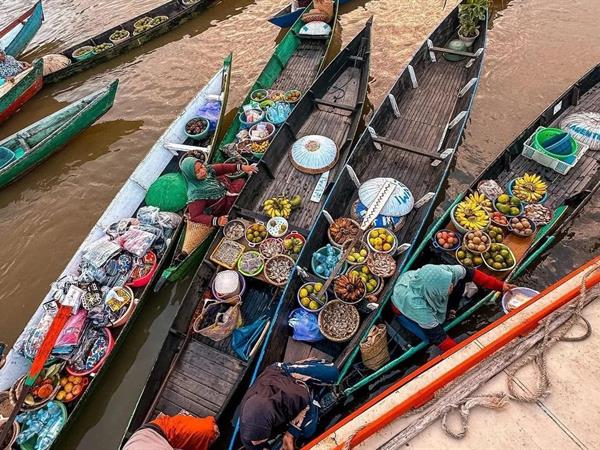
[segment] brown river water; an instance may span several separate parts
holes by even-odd
[[[160,134],[195,93],[211,78],[229,51],[235,52],[229,110],[237,105],[270,56],[280,32],[265,19],[285,4],[285,0],[223,0],[181,27],[118,58],[43,90],[0,129],[3,138],[119,77],[120,85],[114,107],[99,121],[37,169],[0,192],[0,340],[12,344],[47,291],[50,283],[58,276],[106,206]],[[520,131],[563,91],[600,60],[600,0],[502,0],[494,3],[484,70],[471,118],[444,196],[451,201]],[[169,286],[147,303],[133,330],[89,404],[59,448],[94,450],[115,449],[187,285],[185,280],[174,286]],[[344,44],[359,31],[370,14],[374,16],[369,102],[377,106],[396,77],[425,37],[455,4],[438,0],[354,0],[340,8]],[[62,49],[161,4],[160,0],[103,0],[44,0],[46,21],[23,58],[27,60]],[[552,281],[599,253],[600,237],[596,227],[600,219],[600,202],[596,195],[550,253],[528,277],[539,287]],[[0,0],[0,25],[24,10],[34,0]]]

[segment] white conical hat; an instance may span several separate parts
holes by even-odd
[[[309,135],[301,138],[292,145],[290,156],[293,164],[295,168],[302,172],[312,174],[318,174],[326,172],[336,164],[338,157],[338,153],[336,145],[334,141],[324,136],[316,135]]]
[[[395,186],[393,194],[389,198],[380,212],[380,215],[397,217],[406,215],[413,209],[414,203],[414,199],[410,190],[402,183],[392,178],[386,178],[382,177],[368,180],[359,187],[359,199],[367,208],[371,206],[375,200],[382,186],[388,182],[392,182]]]

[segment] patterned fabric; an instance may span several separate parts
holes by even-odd
[[[215,175],[214,170],[209,166],[207,166],[207,174],[206,178],[202,180],[197,180],[195,172],[195,164],[200,160],[190,157],[186,157],[181,164],[181,170],[188,184],[187,192],[188,196],[188,203],[198,200],[212,200],[221,198],[225,195],[226,189],[219,181]]]
[[[0,78],[6,79],[12,77],[14,77],[23,71],[23,67],[20,62],[16,60],[13,56],[5,55],[4,61],[0,62]]]

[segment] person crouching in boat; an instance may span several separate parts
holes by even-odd
[[[229,179],[226,175],[242,171],[247,174],[257,173],[257,165],[227,164],[218,164],[206,165],[196,158],[187,156],[180,164],[181,171],[187,182],[187,194],[188,198],[187,211],[188,223],[186,229],[186,234],[182,250],[177,259],[182,260],[204,240],[210,233],[213,227],[226,225],[228,221],[228,214],[237,196],[246,182],[242,179]]]
[[[12,56],[6,54],[4,50],[0,49],[0,79],[10,82],[14,82],[14,77],[16,76],[25,70],[31,67],[30,63],[25,62],[21,62],[17,60]]]
[[[200,418],[186,415],[167,416],[163,415],[146,424],[136,431],[127,442],[123,450],[207,450],[218,438],[220,433],[215,418],[211,416]]]
[[[403,327],[424,341],[435,344],[444,352],[457,344],[447,335],[443,327],[444,322],[453,316],[457,310],[467,282],[473,282],[477,287],[491,290],[505,292],[516,287],[475,269],[467,269],[460,265],[436,265],[428,264],[417,270],[409,271],[400,276],[395,285],[392,297],[392,311],[399,316],[399,320]]]
[[[333,384],[338,380],[339,372],[333,363],[315,359],[309,359],[292,363],[276,363],[266,368],[244,395],[239,412],[240,438],[245,449],[252,450],[261,450],[271,448],[269,441],[282,435],[282,450],[293,450],[297,439],[304,440],[314,435],[317,428],[320,407],[315,398],[315,391],[318,387]]]

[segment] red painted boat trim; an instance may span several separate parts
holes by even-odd
[[[10,106],[0,113],[0,123],[5,121],[38,92],[41,90],[43,83],[43,77],[40,76],[36,81],[13,102]]]
[[[554,302],[540,310],[522,323],[516,326],[445,374],[426,387],[399,404],[360,430],[351,438],[350,447],[358,444],[412,408],[420,406],[432,398],[436,391],[455,379],[520,335],[526,334],[536,327],[541,320],[579,294],[580,286],[578,285]],[[302,449],[310,449],[386,397],[443,360],[501,324],[528,306],[600,261],[600,256],[591,260],[550,286],[526,303],[496,321],[451,349],[431,360],[378,395],[306,445]],[[600,273],[596,273],[587,280],[586,284],[588,288],[600,282]],[[342,450],[346,444],[335,446],[335,450]]]

